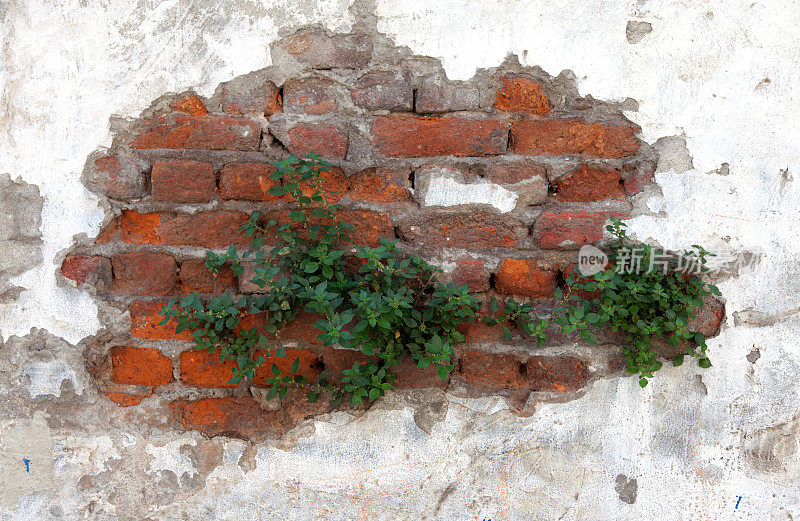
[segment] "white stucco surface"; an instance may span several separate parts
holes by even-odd
[[[55,422],[48,428],[35,408],[8,408],[0,436],[3,466],[16,463],[26,437],[4,434],[18,424],[37,431],[34,454],[39,462],[53,439],[53,469],[0,495],[0,519],[127,519],[123,501],[144,501],[152,519],[489,519],[496,520],[725,519],[790,520],[800,517],[800,203],[800,46],[797,39],[800,9],[794,0],[637,0],[584,1],[378,0],[375,9],[379,30],[419,54],[441,58],[450,78],[467,79],[479,68],[497,66],[509,52],[555,76],[563,69],[574,71],[581,93],[608,100],[635,99],[640,109],[628,113],[649,143],[672,134],[685,137],[693,168],[683,172],[663,171],[655,178],[664,195],[645,202],[653,212],[630,222],[635,236],[678,249],[691,246],[764,253],[761,269],[722,280],[727,315],[722,333],[708,343],[714,368],[667,367],[642,391],[633,379],[602,380],[576,401],[544,404],[529,418],[513,417],[501,401],[444,397],[446,412],[428,434],[419,428],[410,405],[385,404],[355,419],[342,412],[317,422],[292,444],[265,444],[243,448],[244,442],[225,441],[218,464],[199,479],[200,445],[218,443],[193,435],[164,434],[155,442],[125,429],[135,418],[123,418],[105,427]],[[87,293],[56,285],[56,267],[77,234],[96,235],[104,216],[97,201],[79,182],[87,154],[111,142],[110,118],[134,118],[161,94],[193,88],[208,96],[221,81],[270,65],[269,42],[307,23],[323,23],[332,30],[346,31],[361,19],[346,0],[269,2],[189,0],[89,2],[74,0],[0,0],[3,42],[0,51],[0,171],[38,186],[44,198],[42,264],[13,281],[26,289],[17,300],[0,306],[0,334],[4,340],[40,327],[73,344],[99,330],[96,305]],[[62,398],[61,382],[68,379],[82,394],[89,379],[79,356],[27,365],[20,392],[42,401]],[[619,474],[638,480],[635,503],[623,502],[614,487]],[[629,20],[650,22],[653,30],[634,45],[625,38]],[[136,499],[124,489],[123,480],[164,492]],[[717,172],[727,162],[727,176]]]

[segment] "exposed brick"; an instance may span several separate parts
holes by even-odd
[[[381,116],[375,118],[372,133],[372,142],[383,155],[393,157],[424,157],[450,155],[457,156],[487,156],[505,153],[508,139],[508,124],[495,120],[476,120],[454,117],[436,117]]]
[[[173,101],[170,106],[173,110],[184,112],[192,116],[200,117],[205,116],[208,112],[204,103],[196,95],[189,93]]]
[[[131,303],[129,311],[131,319],[132,327],[131,335],[136,338],[174,340],[193,340],[189,330],[185,330],[180,333],[175,333],[176,322],[171,321],[164,325],[159,325],[162,321],[164,317],[158,314],[158,313],[167,302],[155,302],[135,301]]]
[[[171,405],[176,420],[184,430],[196,430],[208,436],[217,436],[221,435],[239,438],[248,438],[262,436],[279,436],[286,430],[283,426],[283,410],[268,411],[262,410],[259,404],[252,397],[225,397],[221,398],[204,398],[196,400],[174,400]]]
[[[301,113],[313,115],[327,114],[336,111],[338,107],[335,97],[335,83],[327,78],[307,78],[289,82],[283,85],[284,105],[284,111],[288,113]]]
[[[525,365],[516,357],[511,355],[495,354],[490,354],[479,352],[468,352],[461,355],[459,361],[459,375],[468,384],[484,390],[514,390],[522,388],[525,383]]]
[[[328,346],[323,349],[323,359],[325,368],[329,371],[327,378],[330,381],[336,383],[341,380],[342,371],[352,368],[354,363],[364,364],[369,361],[369,357],[359,350],[345,349],[338,349]]]
[[[592,123],[574,119],[538,119],[517,121],[511,128],[511,147],[514,152],[529,155],[548,155],[579,154],[592,157],[615,158],[629,156],[638,152],[639,143],[635,135],[638,129],[629,125],[607,125],[599,123]]]
[[[155,386],[167,384],[173,380],[173,372],[172,361],[156,349],[136,347],[115,347],[111,349],[112,369],[111,381],[120,384]]]
[[[248,119],[231,117],[209,117],[197,118],[189,115],[174,114],[147,121],[131,144],[136,149],[198,149],[255,151],[259,148],[261,129],[257,123]]]
[[[148,395],[131,394],[120,392],[100,392],[111,401],[116,404],[123,407],[128,407],[138,405]]]
[[[120,253],[112,257],[112,262],[114,277],[114,292],[133,295],[170,295],[174,293],[176,288],[176,262],[170,255],[159,253],[143,252]]]
[[[689,320],[687,326],[687,330],[695,332],[699,332],[708,338],[716,335],[719,331],[721,323],[725,316],[724,303],[711,296],[702,297],[703,305],[700,309],[695,311],[695,317]]]
[[[281,358],[274,356],[267,358],[267,352],[264,350],[257,350],[254,355],[254,359],[262,355],[265,359],[265,362],[255,370],[253,381],[254,385],[263,387],[268,386],[267,380],[273,376],[272,369],[274,363],[281,371],[281,376],[291,376],[291,366],[296,359],[300,359],[297,373],[305,377],[313,382],[322,371],[323,367],[322,361],[314,352],[307,349],[285,349],[286,353],[286,358]]]
[[[556,270],[538,267],[536,262],[529,259],[504,259],[495,277],[495,288],[498,293],[520,295],[531,297],[548,297],[553,296],[556,286]]]
[[[410,199],[410,168],[376,167],[364,170],[355,175],[348,178],[348,192],[351,200],[376,203],[400,202]]]
[[[526,233],[521,222],[513,218],[481,212],[463,214],[435,213],[421,216],[412,222],[405,222],[400,225],[400,233],[404,239],[416,246],[425,247],[443,247],[466,248],[474,250],[482,250],[487,248],[510,247],[518,247],[520,240],[520,234]]]
[[[316,124],[299,123],[288,130],[289,142],[286,146],[292,153],[299,154],[316,153],[324,157],[342,159],[346,156],[349,144],[347,132],[331,124],[324,123]]]
[[[624,180],[623,186],[625,193],[629,196],[637,194],[647,186],[653,184],[655,169],[655,164],[652,162],[644,162],[631,171]]]
[[[243,115],[249,114],[270,116],[281,110],[281,97],[279,89],[270,81],[258,76],[258,72],[239,77],[222,85],[221,102],[223,111],[228,114]]]
[[[248,244],[249,240],[239,229],[248,219],[247,214],[223,211],[202,213],[191,215],[170,214],[166,212],[156,213],[140,213],[130,210],[124,210],[121,217],[122,241],[134,244],[156,244],[198,246],[212,248],[228,246],[233,244],[242,245]]]
[[[310,197],[319,190],[322,190],[323,201],[319,203],[312,203],[312,205],[321,204],[325,205],[336,203],[345,196],[348,190],[348,180],[341,168],[331,167],[329,170],[320,172],[318,178],[313,183],[305,182],[298,183],[298,187],[302,194]],[[293,200],[290,195],[286,197]]]
[[[114,241],[120,238],[121,234],[121,227],[119,218],[113,218],[99,232],[95,240],[95,244],[106,244]]]
[[[456,284],[466,286],[468,291],[472,293],[487,291],[490,286],[489,282],[490,274],[486,268],[483,261],[479,259],[463,259],[456,262],[456,266],[451,275],[451,280]]]
[[[542,88],[542,84],[538,81],[529,78],[516,76],[503,76],[500,79],[503,84],[502,88],[498,91],[494,107],[502,111],[520,112],[525,112],[540,115],[546,115],[549,111],[551,107],[548,99]]]
[[[563,355],[559,356],[532,356],[526,363],[526,384],[531,391],[554,391],[558,392],[573,391],[583,386],[590,377],[587,361],[573,356]]]
[[[356,82],[351,93],[353,101],[358,106],[371,110],[413,110],[413,94],[410,75],[406,73],[396,72],[373,72],[360,77]]]
[[[230,163],[223,166],[220,172],[219,190],[221,199],[233,199],[240,200],[272,202],[283,200],[287,200],[291,197],[287,195],[275,197],[269,194],[268,189],[280,185],[280,181],[270,177],[276,170],[273,166],[261,163]]]
[[[471,111],[480,109],[479,98],[479,90],[475,87],[450,83],[444,76],[428,76],[423,79],[417,93],[415,111],[419,114],[458,111]]]
[[[210,201],[216,188],[216,182],[212,164],[202,162],[174,160],[164,160],[156,162],[153,166],[151,176],[152,196],[155,201],[167,201],[183,203],[200,203]]]
[[[321,345],[323,343],[317,338],[322,332],[312,324],[324,317],[319,314],[300,311],[295,318],[284,327],[280,332],[280,341],[282,346],[289,342],[300,343],[312,347]],[[271,340],[276,340],[276,334],[266,333],[265,326],[266,322],[264,314],[248,314],[243,317],[239,327],[242,329],[255,329],[255,331],[266,336]]]
[[[501,325],[487,326],[482,317],[476,317],[475,322],[463,325],[458,329],[464,333],[466,343],[490,343],[494,344],[499,343],[506,343],[509,341],[504,337]],[[507,328],[510,324],[504,323]]]
[[[397,389],[447,388],[449,380],[445,381],[441,380],[438,374],[438,370],[436,366],[432,364],[425,368],[418,367],[412,358],[407,356],[402,358],[399,365],[393,367],[391,371],[397,378],[393,385]]]
[[[104,257],[98,256],[82,256],[68,255],[62,263],[61,270],[62,274],[67,278],[75,281],[78,286],[82,285],[86,282],[94,283],[98,283],[103,286],[109,287],[112,279],[112,272],[110,260]]]
[[[182,262],[180,266],[179,279],[179,288],[182,293],[199,293],[218,294],[236,286],[236,278],[228,265],[222,267],[217,275],[212,274],[201,259],[193,259]]]
[[[579,212],[545,212],[540,215],[535,226],[535,236],[540,247],[544,249],[559,249],[563,250],[578,249],[583,245],[593,243],[602,239],[604,225],[611,214],[622,218],[625,214],[601,212]]]
[[[528,163],[502,163],[490,165],[487,176],[491,182],[498,184],[514,184],[535,179],[546,179],[546,170],[544,166],[538,164]]]
[[[109,197],[113,199],[125,200],[142,198],[147,194],[145,180],[141,166],[135,159],[124,156],[114,155],[97,158],[94,163],[94,179],[90,179],[90,185],[99,189]]]
[[[394,239],[394,227],[386,214],[365,210],[340,210],[337,214],[340,219],[356,227],[349,232],[350,243],[358,245],[367,245],[373,247],[380,245],[380,238],[385,237],[390,239]]]
[[[572,293],[581,297],[582,299],[587,300],[597,298],[602,294],[602,290],[589,291],[576,288],[576,285],[587,281],[587,279],[583,278],[574,265],[568,265],[561,268],[563,283],[563,288],[565,291],[569,289]],[[570,287],[566,282],[571,275],[575,277],[575,283]]]
[[[557,189],[557,199],[567,201],[590,201],[616,199],[625,199],[619,172],[614,169],[603,168],[586,165],[581,166],[558,179],[556,183]]]
[[[328,36],[324,29],[318,28],[310,28],[298,32],[277,42],[274,47],[288,53],[296,60],[317,69],[332,69],[337,68],[356,69],[365,67],[371,59],[372,47],[371,39],[365,35],[352,34]]]
[[[237,384],[227,383],[233,375],[232,370],[236,365],[233,361],[228,360],[220,363],[219,354],[205,351],[181,351],[180,358],[180,379],[184,384],[197,387],[235,388]]]

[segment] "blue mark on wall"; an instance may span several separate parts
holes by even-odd
[[[740,502],[742,498],[742,496],[737,496],[738,498],[737,502],[735,506],[735,510],[737,510]]]
[[[25,458],[24,457],[23,462],[25,465],[26,469],[26,473],[29,473],[30,471],[30,466],[31,460]]]

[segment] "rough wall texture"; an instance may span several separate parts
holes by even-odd
[[[510,2],[487,10],[479,2],[304,3],[275,7],[252,3],[114,3],[113,7],[63,2],[2,4],[3,171],[22,179],[11,184],[34,209],[3,212],[25,225],[24,244],[36,244],[36,185],[42,195],[40,265],[34,250],[8,262],[14,289],[2,309],[0,444],[0,519],[290,519],[558,519],[724,518],[791,519],[799,515],[798,354],[797,184],[798,100],[791,92],[799,59],[793,36],[798,14],[788,3],[698,4],[677,1],[658,3]],[[368,193],[347,194],[355,212],[409,207],[450,219],[464,204],[486,203],[484,215],[526,223],[507,237],[528,238],[533,246],[445,255],[440,244],[420,244],[435,234],[403,230],[400,213],[388,213],[409,246],[425,249],[452,274],[467,273],[476,291],[503,291],[503,265],[515,272],[527,258],[551,263],[557,273],[563,240],[534,241],[557,208],[601,206],[574,177],[599,181],[612,208],[630,212],[637,237],[677,249],[694,243],[766,256],[759,272],[730,269],[719,282],[726,299],[725,326],[709,346],[715,368],[701,373],[689,366],[666,369],[642,392],[631,378],[603,378],[598,374],[566,403],[533,393],[524,412],[500,395],[437,389],[397,391],[366,412],[335,412],[304,420],[300,407],[263,412],[256,400],[226,400],[227,407],[250,422],[230,430],[215,400],[224,400],[230,389],[200,386],[216,377],[203,360],[180,354],[186,347],[164,339],[132,339],[128,307],[208,280],[190,280],[200,248],[167,240],[187,235],[150,217],[114,238],[111,216],[169,212],[193,218],[212,211],[241,212],[259,206],[260,187],[238,183],[254,170],[226,164],[264,163],[269,151],[301,143],[328,144],[347,184],[373,165],[373,150],[414,173],[413,200],[367,201]],[[574,151],[574,140],[541,139],[542,132],[581,135],[583,130],[556,120],[585,119],[569,110],[588,110],[588,121],[640,126],[638,153],[657,161],[654,183],[632,197],[624,193],[632,151],[626,135],[606,132],[607,141],[583,140],[572,164],[554,157]],[[474,169],[508,146],[481,119],[509,125],[513,158],[530,162],[526,154],[545,154],[542,174],[558,193],[515,189],[520,171]],[[304,75],[289,57],[307,52],[295,28],[319,22],[336,32],[375,35],[369,62],[361,38],[349,36],[303,57],[320,79],[288,89],[286,81]],[[173,138],[176,147],[219,148],[207,137],[225,135],[224,147],[236,150],[186,154],[143,150],[165,137],[140,126],[139,116],[186,124]],[[260,75],[230,80],[272,63],[283,76],[266,77],[282,91],[263,90],[264,118],[251,118],[252,84]],[[453,84],[433,76],[436,60],[412,58],[408,79],[391,59],[394,42],[441,60],[450,77],[469,81]],[[353,89],[326,96],[326,80],[343,81],[332,65],[346,60],[349,68],[383,74],[346,78]],[[544,347],[543,356],[581,355],[595,368],[607,354],[567,343]],[[422,117],[467,119],[448,134],[458,140],[429,143],[436,134]],[[218,417],[216,438],[178,428],[210,412]],[[493,372],[502,360],[520,375],[525,347],[514,344],[489,364]],[[543,95],[501,79],[506,71],[543,82]],[[74,263],[75,284],[56,273],[68,253],[87,259]],[[555,77],[503,60],[510,51],[552,73],[572,69]],[[258,441],[224,436],[287,429],[287,434]],[[408,153],[454,155],[445,162],[398,157]],[[192,89],[202,103],[173,94],[150,106],[162,93]],[[192,186],[169,187],[188,168],[194,174]],[[105,141],[111,152],[92,156],[91,168],[83,172],[86,157]],[[461,367],[486,367],[485,348]],[[162,267],[144,288],[140,267]],[[226,131],[219,117],[248,119]],[[147,232],[141,245],[122,240],[133,232]],[[589,167],[617,169],[623,188],[609,175]],[[280,32],[290,44],[269,53]],[[184,365],[192,381],[179,382]],[[568,104],[589,99],[587,109]],[[382,190],[389,197],[411,192]],[[426,147],[409,139],[424,135]]]

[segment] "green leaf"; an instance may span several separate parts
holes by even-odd
[[[304,211],[291,211],[290,214],[290,218],[294,221],[300,223],[304,221],[306,217],[306,215]]]
[[[712,364],[709,358],[705,357],[698,359],[698,365],[702,368],[706,369],[712,367]]]
[[[678,356],[673,357],[672,362],[673,366],[678,367],[682,365],[684,361],[684,355],[682,354],[676,355]]]
[[[287,354],[284,348],[282,347],[278,347],[275,351],[276,356],[280,358],[286,358]]]
[[[438,374],[439,378],[443,381],[446,381],[450,373],[450,372],[446,366],[438,366],[437,369]]]
[[[292,374],[298,373],[297,372],[299,368],[299,362],[300,364],[299,358],[296,358],[292,364],[291,365],[291,370]]]
[[[512,340],[512,334],[509,328],[505,326],[502,326],[502,333],[506,340]]]
[[[648,380],[645,378],[640,378],[639,383],[640,387],[644,388],[648,384]]]
[[[279,197],[284,195],[288,192],[284,186],[274,186],[268,190],[268,193],[273,196]]]

